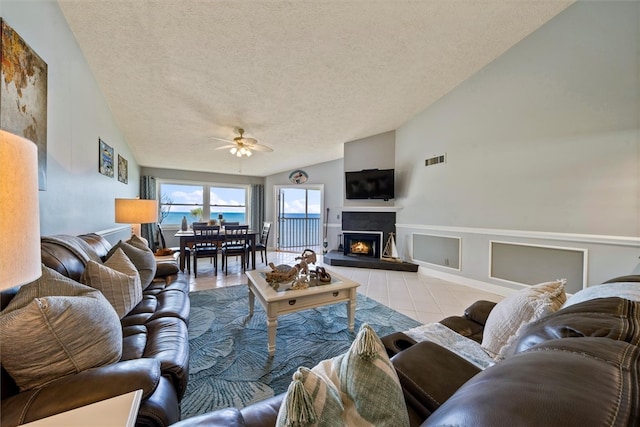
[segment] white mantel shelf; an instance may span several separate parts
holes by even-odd
[[[402,209],[402,207],[396,206],[342,206],[341,209],[344,212],[396,212]]]

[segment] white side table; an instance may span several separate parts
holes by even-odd
[[[25,424],[22,426],[29,427],[84,427],[88,426],[99,427],[134,427],[142,397],[142,390],[135,391],[78,408]]]

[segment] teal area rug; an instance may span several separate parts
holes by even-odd
[[[395,332],[413,328],[420,323],[358,293],[354,332],[350,332],[347,325],[346,304],[342,303],[285,315],[278,318],[275,356],[269,357],[267,349],[266,315],[260,304],[256,300],[254,316],[248,317],[248,289],[245,285],[230,287],[190,293],[191,311],[189,330],[190,358],[190,372],[188,385],[181,405],[182,419],[226,407],[243,407],[286,391],[291,381],[291,376],[299,366],[313,367],[321,360],[328,359],[345,352],[349,347],[362,323],[368,323],[380,337]]]

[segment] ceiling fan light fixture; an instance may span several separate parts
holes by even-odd
[[[259,144],[255,138],[244,138],[244,129],[239,128],[237,130],[240,136],[230,140],[214,137],[214,139],[218,139],[229,143],[231,145],[226,145],[216,148],[216,150],[221,149],[229,149],[230,154],[239,158],[252,156],[253,151],[267,152],[271,152],[274,150],[267,146]]]

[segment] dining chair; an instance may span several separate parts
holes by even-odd
[[[256,246],[255,250],[260,251],[261,259],[262,263],[268,264],[267,254],[267,250],[268,240],[272,222],[264,222],[262,230],[259,239],[254,246]],[[251,248],[251,244],[249,244],[250,250]],[[247,266],[248,264],[248,258],[247,260]]]
[[[224,240],[221,250],[223,266],[226,276],[228,271],[228,258],[232,256],[240,256],[243,271],[246,271],[246,263],[248,259],[248,253],[249,249],[248,240],[248,225],[225,225]]]
[[[193,255],[194,277],[197,277],[197,258],[212,258],[213,261],[215,274],[217,274],[219,246],[220,242],[220,226],[199,225],[194,223],[193,228],[194,235],[192,251]]]

